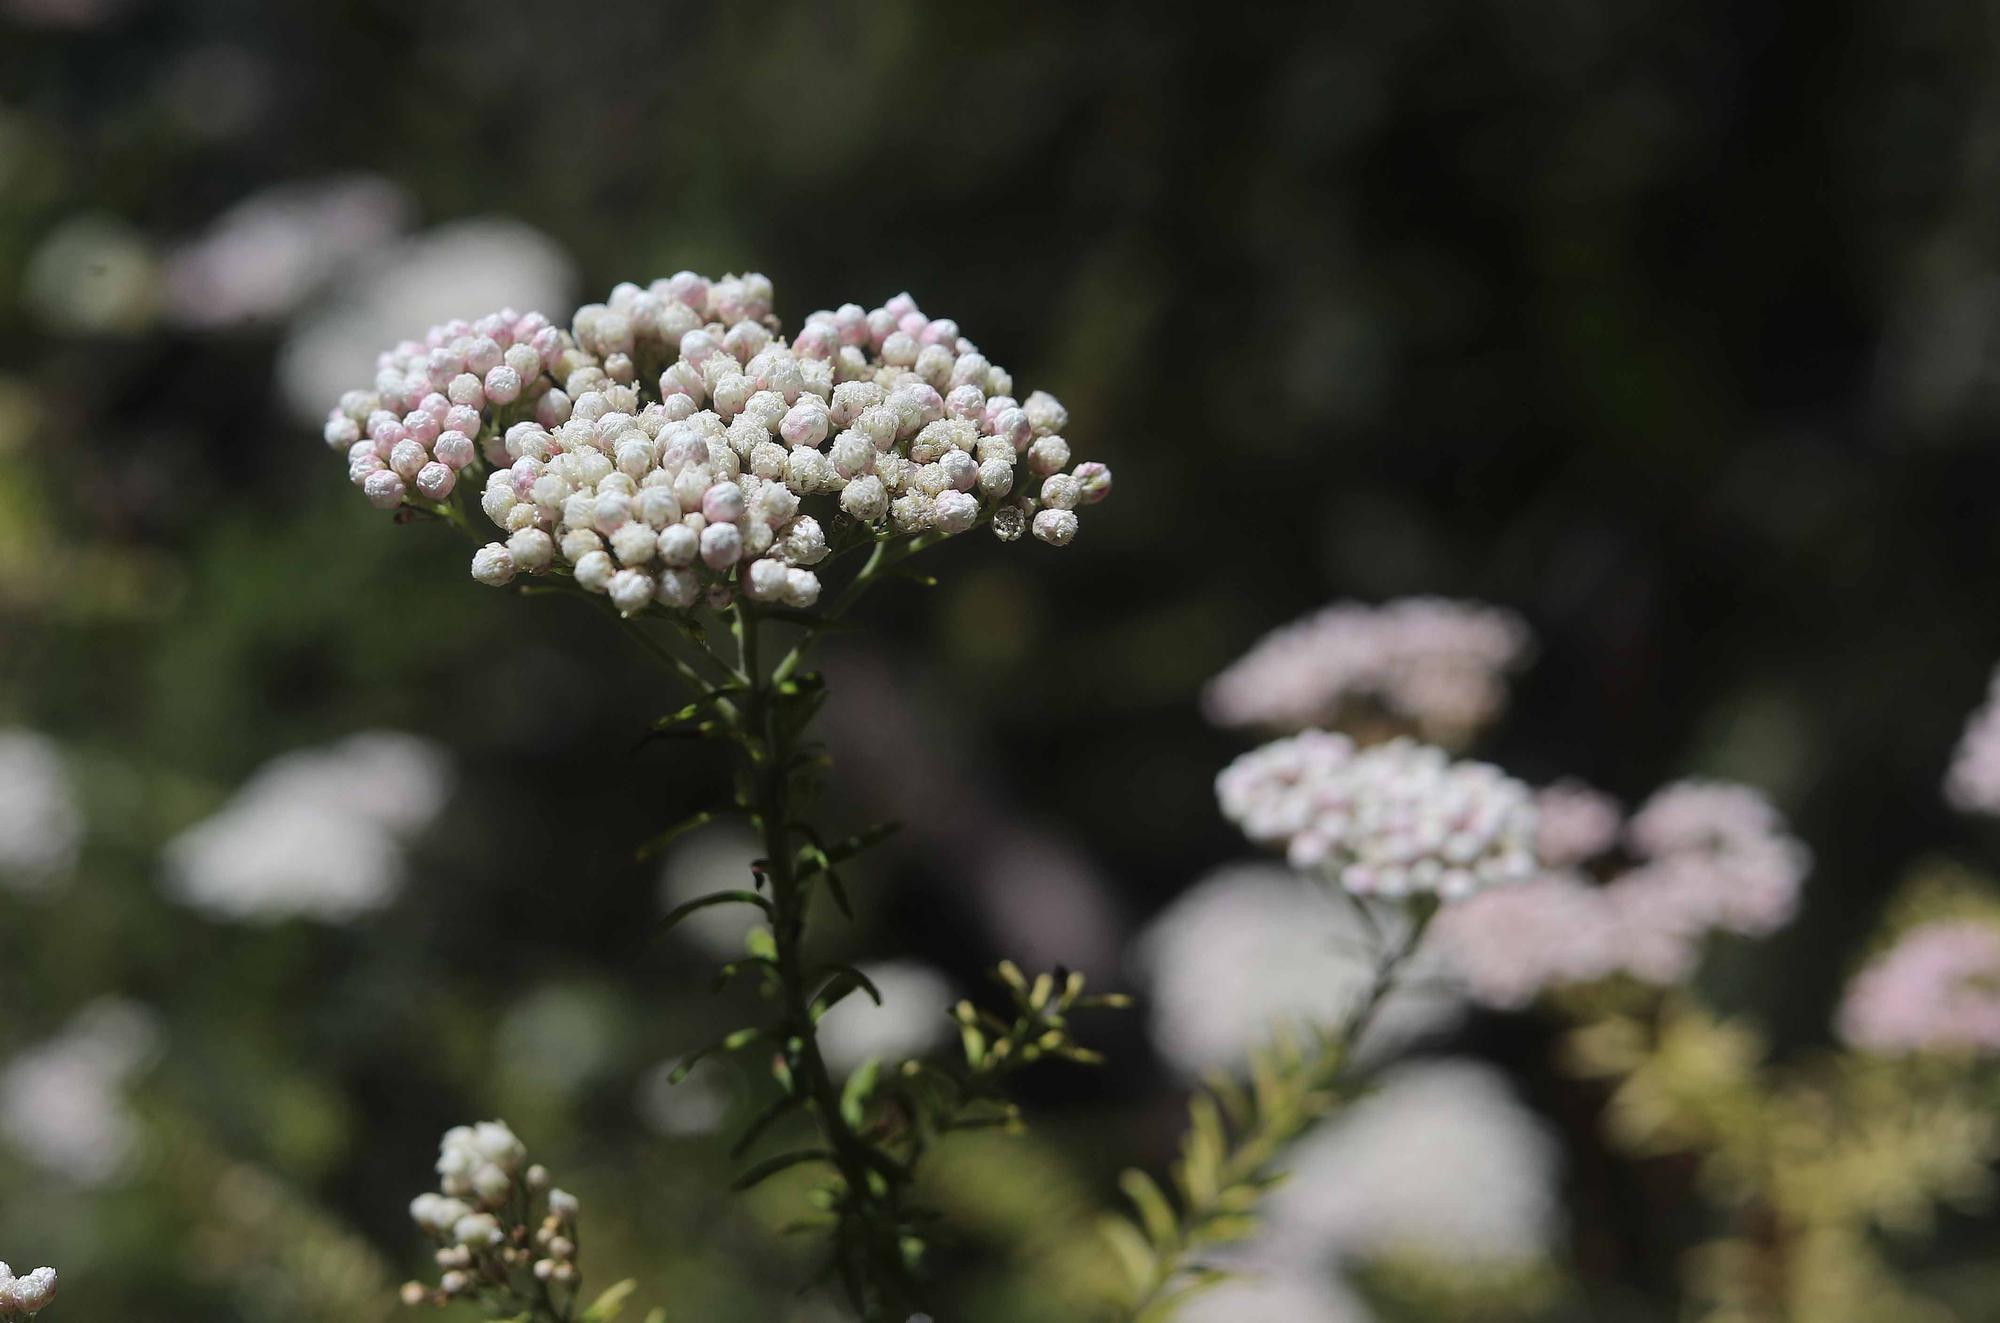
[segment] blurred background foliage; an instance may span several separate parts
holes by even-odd
[[[1002,954],[1120,984],[1135,928],[1242,843],[1213,809],[1212,775],[1243,743],[1200,721],[1198,687],[1265,630],[1335,597],[1437,592],[1512,606],[1537,632],[1540,656],[1484,754],[1537,783],[1575,773],[1632,801],[1679,774],[1731,775],[1771,791],[1817,858],[1802,919],[1772,943],[1716,961],[1710,992],[1789,1057],[1824,1043],[1830,1006],[1899,881],[1920,856],[1984,870],[2000,844],[1946,812],[1937,790],[1954,737],[2000,651],[1989,493],[2000,479],[2000,33],[1989,5],[1526,0],[1254,8],[1192,15],[1148,6],[608,3],[583,11],[460,3],[0,0],[0,721],[55,740],[87,826],[66,885],[0,895],[0,1058],[50,1040],[104,996],[150,1009],[128,1088],[133,1148],[113,1179],[77,1183],[0,1144],[0,1252],[63,1270],[63,1318],[386,1318],[390,1287],[420,1266],[404,1213],[446,1124],[503,1114],[584,1198],[593,1280],[629,1270],[680,1319],[820,1318],[807,1247],[772,1238],[783,1196],[727,1197],[724,1140],[654,1115],[651,1072],[735,1015],[698,947],[653,937],[658,873],[633,847],[712,793],[718,762],[635,734],[679,702],[595,615],[473,589],[447,529],[394,528],[348,491],[287,382],[326,368],[310,328],[356,301],[398,232],[495,217],[523,226],[571,303],[684,267],[769,273],[782,317],[907,289],[1072,412],[1072,439],[1118,471],[1118,492],[1062,555],[949,544],[934,555],[941,588],[884,592],[831,660],[838,817],[911,823],[854,888],[863,917],[825,936],[855,958],[920,953],[966,993]],[[1118,1166],[1168,1157],[1183,1109],[1137,1018],[1095,1027],[1111,1069],[1048,1068],[1024,1082],[1035,1134],[941,1155],[935,1198],[958,1232],[938,1262],[944,1320],[1059,1318],[1102,1266],[1064,1234],[1111,1200]],[[164,891],[161,850],[277,754],[381,727],[421,734],[450,752],[451,801],[414,843],[394,902],[351,923],[223,921]],[[1472,1019],[1448,1046],[1507,1066],[1563,1142],[1578,1318],[1672,1318],[1679,1256],[1699,1242],[1686,1170],[1611,1155],[1598,1136],[1602,1094],[1559,1077],[1537,1022]],[[270,188],[358,174],[389,182],[396,220],[258,316],[211,326],[174,262],[231,207]],[[1391,1263],[1371,1291],[1384,1317],[1487,1317],[1439,1305]],[[1954,1212],[1943,1243],[1992,1250],[1994,1221]],[[1996,1318],[1990,1291],[1960,1288],[1962,1318]]]

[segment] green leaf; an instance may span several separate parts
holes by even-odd
[[[1112,1248],[1135,1296],[1151,1288],[1158,1267],[1158,1258],[1145,1238],[1133,1224],[1121,1218],[1107,1217],[1100,1224],[1101,1232]]]
[[[834,974],[814,998],[812,1004],[812,1017],[816,1021],[841,999],[858,989],[866,991],[878,1007],[883,1003],[879,990],[866,974],[852,965],[837,963],[825,967]]]
[[[828,867],[823,873],[825,883],[838,908],[844,917],[851,920],[855,917],[845,889],[836,871]]]
[[[866,1104],[874,1089],[880,1072],[880,1059],[868,1058],[850,1075],[844,1085],[840,1101],[840,1112],[849,1127],[858,1130],[863,1122]]]
[[[739,1158],[751,1148],[774,1123],[801,1105],[804,1100],[801,1096],[789,1092],[782,1095],[758,1114],[730,1149],[730,1158]]]
[[[664,1307],[656,1307],[647,1314],[644,1323],[667,1323],[667,1313]]]
[[[1135,1206],[1148,1236],[1156,1247],[1170,1246],[1178,1239],[1178,1220],[1169,1201],[1149,1175],[1137,1169],[1129,1169],[1120,1176],[1120,1187]]]
[[[703,810],[683,819],[642,844],[637,852],[637,858],[642,862],[658,854],[681,836],[717,820],[720,814],[709,810]]]
[[[580,1316],[580,1323],[607,1323],[620,1315],[628,1298],[637,1290],[637,1280],[628,1279],[606,1289]]]
[[[775,919],[775,910],[771,901],[756,892],[744,890],[731,890],[707,894],[677,906],[662,920],[660,929],[662,933],[669,931],[685,918],[699,910],[726,904],[748,904],[762,910],[766,916]]]
[[[731,1189],[738,1191],[747,1190],[776,1174],[795,1166],[813,1162],[822,1162],[836,1166],[833,1154],[821,1148],[788,1152],[766,1159],[752,1166],[732,1182]]]
[[[677,1084],[683,1081],[692,1070],[701,1060],[714,1053],[736,1051],[768,1036],[769,1030],[747,1027],[732,1032],[724,1037],[697,1050],[684,1059],[669,1075],[669,1084]]]

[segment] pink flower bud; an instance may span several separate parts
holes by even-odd
[[[443,429],[437,419],[427,412],[420,409],[406,414],[403,424],[406,435],[423,445],[429,446]]]
[[[519,397],[521,389],[521,378],[514,368],[502,363],[491,367],[485,374],[483,385],[485,397],[495,403],[504,405]]]
[[[453,403],[477,409],[483,407],[485,400],[484,391],[479,378],[470,373],[461,373],[451,379],[445,393]]]
[[[703,563],[713,570],[722,571],[735,564],[742,555],[742,540],[740,532],[733,523],[710,523],[702,531],[700,537],[700,553]]]
[[[741,519],[745,509],[744,495],[740,486],[733,482],[719,482],[709,488],[703,495],[701,509],[705,519],[712,525],[720,523],[732,524]],[[733,555],[728,563],[733,564]],[[707,550],[704,542],[704,555]]]
[[[456,482],[456,471],[443,463],[434,461],[424,465],[415,475],[415,485],[421,494],[433,500],[442,500],[449,496]],[[469,439],[465,444],[470,447]]]

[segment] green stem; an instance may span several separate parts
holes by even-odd
[[[910,1292],[900,1252],[896,1193],[901,1172],[883,1172],[884,1159],[844,1120],[838,1087],[819,1050],[803,951],[811,888],[797,870],[792,782],[797,739],[778,718],[776,698],[783,677],[760,675],[758,622],[753,612],[739,608],[736,621],[744,671],[750,678],[741,746],[746,758],[754,813],[762,833],[765,872],[774,905],[775,974],[792,1085],[810,1105],[845,1188],[837,1250],[841,1275],[865,1320],[889,1319],[888,1308],[907,1305]]]

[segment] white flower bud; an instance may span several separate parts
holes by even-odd
[[[472,1279],[466,1271],[454,1270],[443,1274],[440,1280],[440,1289],[448,1296],[460,1296],[472,1287]]]
[[[888,497],[881,480],[872,474],[850,481],[841,493],[840,502],[842,509],[855,519],[868,523],[879,521],[888,510]]]
[[[653,558],[657,550],[657,534],[648,524],[632,521],[621,526],[610,535],[610,548],[621,564],[626,566],[641,565]]]
[[[642,570],[629,568],[618,571],[609,581],[607,591],[614,605],[622,615],[629,615],[644,608],[652,601],[657,586],[653,576]]]
[[[749,565],[745,591],[753,600],[768,601],[781,597],[785,593],[787,568],[782,562],[770,559],[760,559]]]
[[[699,551],[700,536],[697,532],[683,524],[675,523],[660,530],[657,539],[658,554],[663,563],[669,567],[684,567],[692,565]]]
[[[574,564],[574,578],[578,585],[592,592],[605,592],[617,568],[609,554],[598,551],[586,554]]]
[[[579,1202],[575,1196],[560,1189],[550,1189],[548,1197],[549,1214],[565,1225],[574,1223],[579,1211]]]
[[[391,470],[385,469],[367,474],[363,484],[363,492],[370,504],[379,509],[393,509],[401,504],[406,490],[403,479]]]
[[[603,550],[603,539],[594,531],[587,528],[570,527],[562,534],[559,547],[562,557],[573,565],[591,552]]]
[[[1034,517],[1032,531],[1037,538],[1053,546],[1064,546],[1074,539],[1078,526],[1077,517],[1071,509],[1052,508],[1039,511]]]
[[[513,533],[506,546],[517,568],[530,573],[540,572],[551,564],[555,551],[553,539],[540,528],[525,528]]]
[[[663,486],[643,487],[638,493],[634,507],[639,517],[649,528],[657,530],[678,522],[682,512],[670,489]]]
[[[445,392],[451,403],[478,409],[483,407],[485,402],[485,394],[480,378],[470,373],[461,373],[451,380]]]
[[[828,452],[828,458],[836,474],[842,479],[852,479],[867,473],[875,460],[876,452],[872,444],[858,432],[849,429],[836,436]]]
[[[976,484],[980,493],[988,499],[995,499],[1005,496],[1012,488],[1014,477],[1014,466],[1009,460],[989,459],[978,466]]]
[[[796,609],[806,609],[815,604],[821,592],[821,583],[817,575],[809,570],[793,568],[786,573],[785,602]]]
[[[816,564],[827,556],[829,549],[823,529],[816,519],[809,516],[800,516],[793,520],[784,537],[783,552],[787,559],[798,565],[808,566]]]
[[[970,491],[976,484],[979,474],[979,462],[965,450],[954,449],[946,452],[939,461],[939,465],[946,479],[952,487],[961,492]]]
[[[742,535],[733,523],[708,524],[702,531],[700,538],[700,554],[702,562],[713,570],[722,571],[735,564],[742,554]]]
[[[668,568],[661,572],[657,580],[656,599],[663,605],[676,609],[685,609],[693,606],[700,596],[702,590],[698,575],[690,569],[680,568]]]
[[[1055,473],[1045,478],[1041,490],[1041,502],[1047,506],[1064,511],[1073,510],[1080,502],[1082,494],[1081,485],[1076,478],[1064,473]]]
[[[490,1205],[497,1204],[505,1199],[512,1187],[512,1178],[496,1164],[487,1162],[475,1169],[471,1178],[474,1191],[481,1201]]]
[[[1064,438],[1054,435],[1037,438],[1030,446],[1027,455],[1030,467],[1038,474],[1047,475],[1053,474],[1068,467],[1071,457],[1070,447]]]
[[[921,532],[931,528],[934,516],[934,503],[929,495],[920,491],[909,491],[895,500],[891,505],[891,519],[898,531],[909,533]]]
[[[496,1217],[489,1213],[475,1213],[462,1218],[452,1228],[453,1239],[460,1245],[475,1251],[496,1246],[504,1239],[504,1233]]]
[[[1042,391],[1036,391],[1031,393],[1022,406],[1036,435],[1045,436],[1063,431],[1067,425],[1069,416],[1067,411],[1054,396]]]
[[[970,529],[977,521],[979,512],[979,501],[963,491],[950,490],[936,497],[934,519],[936,529],[948,535],[954,535]]]

